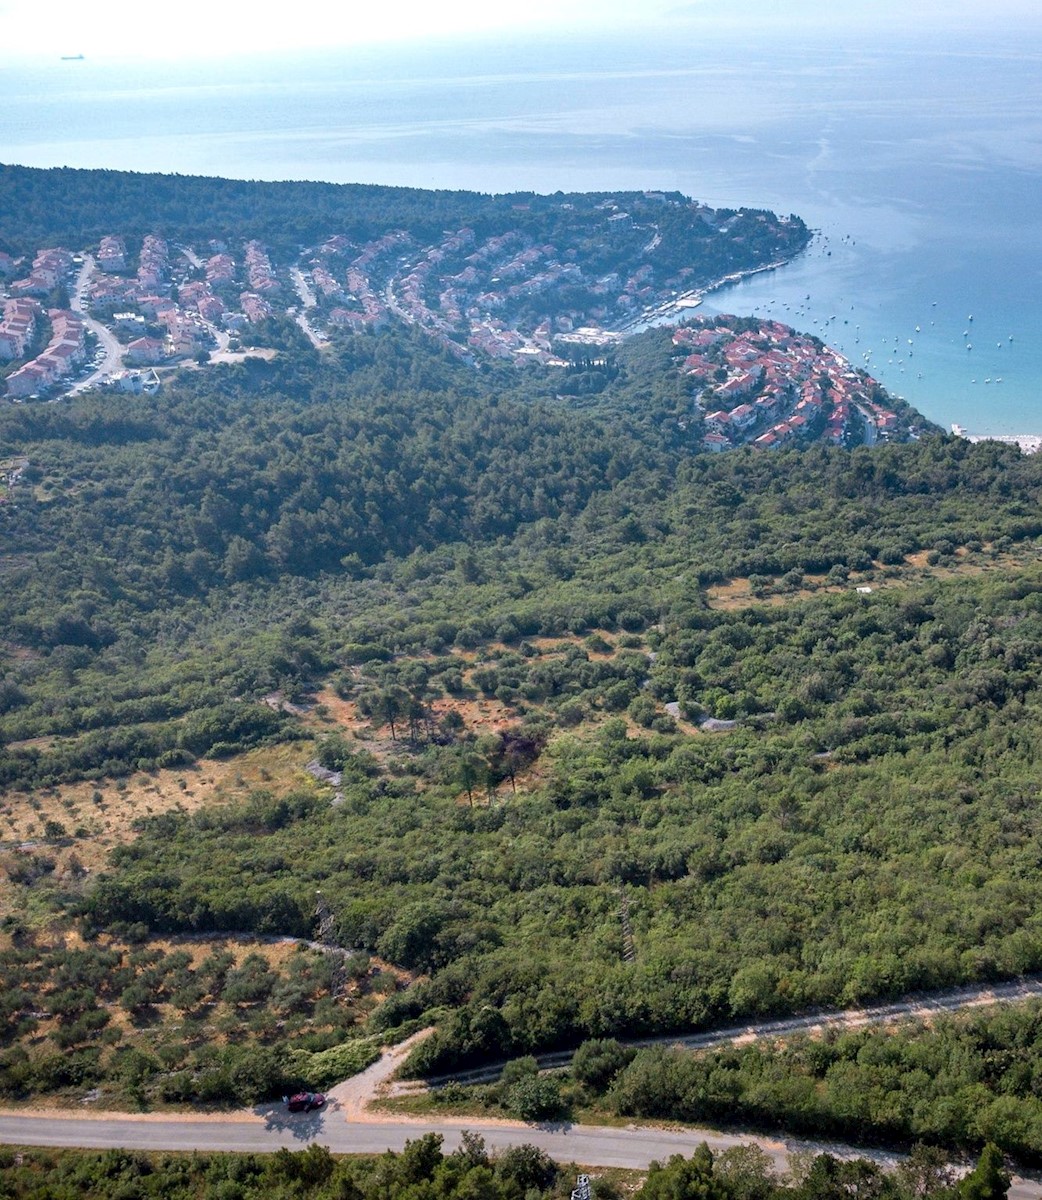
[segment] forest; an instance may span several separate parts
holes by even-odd
[[[224,1104],[362,1069],[381,1043],[436,1025],[407,1063],[414,1076],[606,1039],[630,1039],[1042,970],[1037,748],[1042,741],[1042,462],[1004,444],[974,444],[930,431],[906,445],[703,454],[668,330],[629,339],[610,360],[577,362],[564,391],[559,372],[461,364],[411,331],[343,338],[319,354],[288,328],[277,358],[182,373],[156,396],[102,396],[0,409],[0,837],[0,1094],[10,1101],[48,1094],[70,1103],[95,1088],[120,1105]],[[620,1115],[747,1119],[974,1150],[991,1141],[1027,1160],[1042,1154],[1035,1070],[999,1072],[995,1062],[1022,1033],[996,1032],[978,1067],[949,1073],[959,1096],[895,1096],[866,1113],[878,1058],[895,1074],[935,1071],[937,1048],[865,1040],[678,1062],[639,1055],[621,1066],[603,1101]],[[227,936],[315,938],[319,889],[349,980],[335,988],[326,958],[224,952]],[[195,182],[167,180],[170,205],[191,205]],[[96,188],[99,229],[124,192]],[[206,193],[233,213],[242,184]],[[33,189],[35,177],[6,170],[4,187]],[[59,217],[38,205],[39,236]]]
[[[1033,1005],[960,1017],[944,1017],[929,1025],[846,1032],[822,1039],[799,1039],[783,1044],[732,1048],[695,1057],[648,1050],[639,1052],[611,1081],[607,1106],[618,1114],[681,1117],[694,1121],[740,1120],[755,1124],[782,1121],[786,1128],[806,1133],[910,1144],[920,1139],[975,1148],[992,1141],[1022,1161],[1042,1162],[1042,1108],[1037,1094],[1039,1006]]]
[[[661,239],[655,257],[655,269],[667,276],[694,267],[696,281],[706,282],[732,271],[793,256],[811,237],[804,222],[792,215],[783,222],[763,210],[696,207],[679,193],[649,195],[637,192],[486,195],[474,192],[311,182],[267,182],[68,168],[40,169],[0,164],[0,248],[14,255],[34,254],[39,247],[56,243],[83,250],[111,233],[130,238],[151,234],[204,245],[214,239],[232,242],[260,239],[278,256],[289,256],[338,234],[364,243],[401,228],[420,241],[438,241],[446,231],[469,227],[481,238],[511,233],[577,247],[590,269],[610,270],[629,247],[647,242],[646,224],[653,224]],[[601,207],[607,202],[624,204],[632,223],[605,239]]]
[[[233,1002],[248,1047],[296,1047],[308,1053],[439,1022],[410,1065],[422,1073],[609,1036],[630,1037],[1042,970],[1042,927],[1035,897],[1042,615],[1038,462],[1009,447],[934,437],[904,446],[702,456],[686,447],[665,340],[652,334],[626,349],[610,387],[578,406],[539,393],[539,376],[467,372],[409,338],[352,343],[334,366],[313,357],[192,377],[160,397],[5,410],[3,442],[30,461],[0,508],[5,544],[2,768],[9,795],[39,803],[86,776],[100,785],[295,741],[341,775],[339,803],[314,784],[248,788],[241,799],[137,818],[133,839],[110,850],[101,872],[55,871],[55,857],[90,840],[90,821],[56,820],[37,847],[5,859],[12,895],[2,1086],[8,1096],[105,1084],[147,1106],[177,1095],[222,1094],[197,1053],[221,1022],[204,1020],[164,1046],[132,1031],[141,1014],[205,1014],[219,996],[197,966],[164,968],[107,942],[114,935],[314,935],[314,888],[330,898],[338,944],[410,973],[414,981],[333,1020],[328,1005],[297,1028],[278,1022],[278,978]],[[78,960],[13,913],[63,912],[89,940]],[[311,705],[319,690],[350,713],[348,724],[259,702],[273,692]],[[74,997],[114,952],[129,973],[83,1008]],[[739,578],[747,599],[720,606]]]
[[[921,551],[951,559],[956,549],[1020,543],[1041,533],[1036,462],[1007,448],[939,439],[870,451],[696,455],[679,415],[687,401],[669,365],[668,336],[650,333],[627,348],[609,389],[578,407],[547,395],[544,375],[503,370],[478,374],[429,352],[416,337],[353,339],[333,365],[308,356],[193,375],[158,398],[86,398],[68,406],[9,407],[0,414],[0,444],[29,461],[0,513],[5,583],[0,620],[16,650],[0,661],[0,781],[41,783],[188,761],[195,755],[294,735],[281,714],[241,703],[275,689],[295,690],[335,667],[349,642],[438,651],[458,639],[489,639],[500,630],[528,636],[616,625],[640,631],[670,610],[702,607],[705,586],[735,576],[793,587],[803,574],[864,572]]]

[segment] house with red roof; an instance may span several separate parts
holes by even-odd
[[[745,429],[756,423],[758,413],[752,404],[742,404],[730,412],[730,420],[732,425],[740,429]]]
[[[165,357],[165,342],[147,335],[134,340],[129,344],[125,355],[126,361],[136,365],[156,364],[162,362]]]

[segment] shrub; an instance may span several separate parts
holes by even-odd
[[[315,1052],[297,1051],[291,1058],[293,1068],[313,1087],[326,1088],[363,1071],[380,1058],[379,1048],[370,1040],[352,1040],[325,1050]]]
[[[500,1083],[508,1087],[522,1080],[538,1075],[538,1063],[534,1056],[528,1055],[507,1062],[502,1071],[500,1078]]]
[[[551,1118],[560,1115],[563,1110],[563,1102],[558,1081],[552,1077],[535,1075],[524,1078],[511,1086],[507,1095],[507,1108],[523,1120],[529,1121]]]
[[[620,1070],[633,1060],[635,1050],[623,1046],[615,1039],[590,1039],[581,1044],[573,1057],[571,1069],[575,1079],[597,1092],[601,1092],[605,1090]]]

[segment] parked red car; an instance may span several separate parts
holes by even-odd
[[[326,1103],[326,1097],[323,1093],[301,1092],[284,1099],[289,1112],[308,1112],[323,1108]]]

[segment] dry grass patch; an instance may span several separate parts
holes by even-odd
[[[526,639],[528,643],[543,653],[553,653],[562,651],[566,646],[579,646],[586,650],[590,658],[605,661],[613,659],[619,652],[615,633],[600,629],[594,629],[583,635],[548,636]],[[595,637],[599,638],[610,647],[606,650],[592,649],[587,643],[589,639]]]
[[[35,749],[43,751],[51,749],[60,739],[57,735],[44,735],[21,740],[13,740],[7,743],[6,749],[18,751],[20,750]]]
[[[381,761],[400,752],[402,739],[392,740],[388,725],[377,726],[367,717],[360,713],[356,702],[342,699],[330,688],[326,687],[316,694],[317,704],[323,708],[333,723]],[[493,698],[479,697],[443,697],[431,700],[428,705],[436,720],[453,710],[462,716],[467,731],[479,734],[499,731],[518,722],[517,714],[508,706]],[[310,724],[321,719],[311,719]]]
[[[312,744],[296,742],[272,747],[263,747],[226,760],[202,760],[194,766],[136,774],[126,780],[72,783],[32,792],[8,792],[0,800],[0,917],[11,912],[16,897],[10,867],[17,867],[19,856],[44,853],[54,864],[53,872],[58,878],[103,870],[110,850],[135,839],[134,823],[141,818],[170,811],[192,812],[209,805],[223,804],[244,798],[259,787],[279,796],[302,786],[314,786],[314,781],[302,770],[313,749]]]
[[[476,697],[445,697],[434,700],[430,706],[436,717],[440,718],[450,711],[457,711],[463,719],[466,730],[479,735],[486,733],[497,733],[517,723],[518,717],[513,709],[497,699],[481,696]]]
[[[351,739],[357,741],[359,750],[363,749],[374,756],[382,765],[386,765],[389,759],[398,755],[400,751],[400,741],[391,738],[389,726],[377,726],[360,712],[356,701],[343,699],[328,685],[316,693],[316,708],[322,709],[321,714],[313,711],[305,719],[305,723],[319,733],[334,728]]]
[[[857,586],[853,579],[849,584],[841,586],[825,585],[825,576],[805,576],[805,587],[785,592],[769,592],[758,595],[754,593],[752,585],[748,578],[740,577],[730,580],[724,584],[710,586],[706,592],[709,607],[716,610],[727,611],[756,606],[781,606],[814,597],[823,593],[839,593]]]
[[[852,590],[859,586],[869,586],[874,591],[888,590],[927,580],[945,580],[977,577],[994,572],[1011,572],[1022,569],[1042,559],[1042,547],[1018,547],[1017,554],[996,552],[989,546],[985,546],[983,554],[971,552],[967,547],[958,547],[954,553],[955,562],[932,564],[928,561],[931,550],[923,550],[907,555],[901,565],[886,565],[876,561],[873,572],[862,575],[852,574],[846,583],[840,585],[828,584],[826,575],[805,575],[803,587],[783,592],[769,590],[759,595],[755,594],[750,580],[745,577],[737,577],[705,589],[710,609],[726,611],[756,606],[782,606],[826,593],[837,594]]]
[[[332,723],[353,733],[360,727],[369,727],[369,722],[358,713],[357,704],[353,701],[343,699],[330,686],[325,686],[315,694],[315,708],[324,710],[324,715],[313,710],[304,718],[305,724],[312,726]]]

